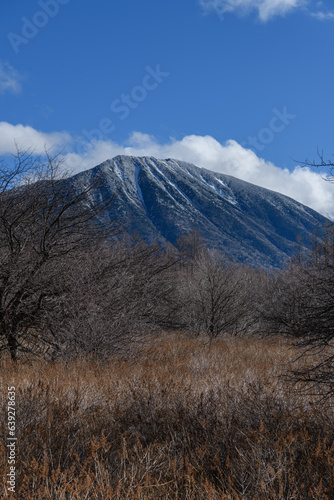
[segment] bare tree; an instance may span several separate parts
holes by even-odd
[[[181,268],[189,270],[193,267],[195,260],[199,258],[205,247],[204,241],[196,227],[190,233],[182,235],[178,238],[175,244],[178,251],[179,257],[179,263]]]
[[[58,157],[46,152],[45,157],[35,157],[32,152],[18,149],[12,165],[0,165],[0,331],[1,349],[9,351],[13,361],[16,361],[19,352],[30,352],[38,350],[44,344],[56,348],[58,340],[57,335],[48,325],[48,312],[56,308],[59,300],[64,291],[64,279],[67,267],[66,261],[79,250],[91,247],[98,242],[119,233],[121,227],[118,220],[107,221],[104,216],[113,199],[93,199],[93,194],[101,180],[97,178],[86,185],[80,185],[76,179],[66,179]]]
[[[250,325],[250,297],[247,293],[246,282],[248,278],[243,267],[229,262],[225,256],[214,251],[205,250],[196,261],[194,268],[187,278],[187,288],[188,302],[185,307],[188,318],[189,326],[199,333],[203,333],[209,336],[210,342],[223,333],[235,334],[246,331]]]
[[[334,182],[334,161],[332,160],[327,159],[326,161],[325,157],[324,152],[318,149],[317,153],[318,157],[318,161],[310,161],[306,159],[307,160],[300,162],[296,162],[302,165],[307,167],[324,168],[328,170],[330,174],[330,177],[324,179],[330,182]]]
[[[264,305],[262,313],[266,321],[265,326],[267,332],[274,334],[282,334],[292,338],[300,348],[306,364],[305,370],[293,372],[295,379],[305,383],[307,387],[312,387],[326,395],[332,395],[334,391],[334,253],[334,230],[328,226],[324,236],[315,235],[311,251],[300,253],[287,269],[282,272],[277,273],[273,280],[271,293]]]
[[[54,315],[50,314],[50,323],[63,341],[61,347],[63,357],[76,356],[83,353],[103,358],[115,353],[123,353],[130,354],[134,347],[171,324],[171,317],[178,306],[174,276],[177,260],[174,253],[168,249],[162,249],[156,242],[148,245],[142,240],[132,240],[128,235],[111,245],[103,243],[93,249],[80,252],[80,259],[70,265],[67,274],[67,293],[64,293],[60,313],[54,311]]]

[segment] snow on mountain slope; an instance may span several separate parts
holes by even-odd
[[[209,246],[219,248],[237,261],[268,268],[283,266],[288,257],[296,252],[298,235],[306,244],[312,232],[325,224],[327,219],[311,209],[290,198],[280,194],[237,179],[233,177],[204,169],[185,162],[172,159],[158,160],[152,157],[139,157],[117,156],[88,171],[78,174],[74,177],[84,183],[97,174],[101,176],[103,181],[96,196],[105,196],[116,191],[117,195],[113,209],[127,221],[129,230],[136,230],[148,241],[158,238],[174,243],[181,234],[188,233],[196,227]]]

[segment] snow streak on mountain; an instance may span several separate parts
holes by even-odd
[[[126,219],[129,230],[136,230],[147,242],[157,238],[161,241],[175,242],[179,236],[197,228],[208,245],[222,250],[236,261],[267,268],[283,266],[288,257],[296,253],[298,236],[306,244],[313,231],[326,225],[327,219],[313,210],[286,196],[237,179],[231,176],[217,173],[174,159],[158,160],[152,157],[138,157],[118,156],[90,170],[76,175],[75,180],[84,183],[97,175],[101,176],[103,180],[95,196],[104,197],[113,192],[117,193],[112,210]]]

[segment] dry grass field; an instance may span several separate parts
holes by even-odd
[[[205,347],[201,341],[176,334],[156,340],[130,361],[115,358],[106,364],[82,360],[66,364],[37,361],[14,366],[4,359],[0,366],[1,403],[0,480],[1,498],[15,498],[24,500],[69,499],[127,499],[131,500],[184,499],[209,500],[334,499],[334,410],[309,396],[303,396],[281,376],[290,368],[296,353],[287,342],[273,339],[227,339]],[[15,386],[17,409],[17,474],[15,495],[7,492],[6,404],[7,386]]]

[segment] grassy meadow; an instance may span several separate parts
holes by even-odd
[[[206,346],[201,339],[187,337],[180,333],[157,338],[130,359],[115,358],[106,364],[82,359],[68,363],[54,363],[38,360],[15,365],[8,359],[3,359],[0,365],[1,403],[0,480],[1,498],[15,498],[24,500],[71,499],[155,500],[160,499],[231,500],[308,499],[334,499],[334,408],[310,396],[302,395],[298,387],[292,385],[283,375],[294,366],[297,353],[287,341],[276,339],[244,338],[228,338]],[[16,424],[17,446],[16,453],[16,491],[14,495],[6,489],[8,465],[6,406],[7,386],[16,386]]]

